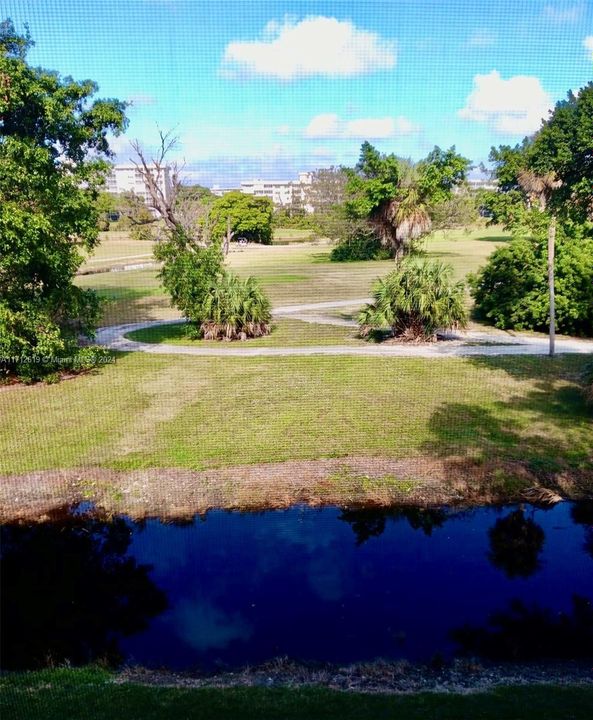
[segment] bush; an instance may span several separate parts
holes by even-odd
[[[452,267],[441,262],[425,260],[420,261],[407,257],[398,264],[395,270],[383,279],[379,279],[372,288],[374,302],[364,307],[358,318],[361,336],[368,336],[372,331],[390,328],[393,336],[402,340],[417,341],[434,341],[438,329],[453,329],[466,326],[467,314],[464,302],[464,282],[451,283]]]
[[[64,304],[64,316],[60,315],[58,308],[48,304],[46,308],[39,307],[37,303],[25,303],[16,311],[6,302],[0,302],[0,379],[14,376],[25,382],[31,382],[42,379],[47,375],[69,371],[78,372],[90,369],[101,361],[90,362],[89,358],[82,364],[78,361],[88,349],[79,347],[78,336],[83,335],[89,338],[93,336],[92,328],[96,325],[102,304],[94,292],[75,289],[80,292],[70,292]]]
[[[206,248],[191,245],[184,236],[177,235],[161,242],[155,250],[155,257],[163,262],[160,277],[174,304],[195,327],[189,333],[201,338],[234,340],[267,335],[271,328],[271,303],[255,279],[250,277],[243,281],[225,269],[220,245],[214,244]]]
[[[349,262],[369,260],[382,260],[391,258],[388,250],[382,247],[379,239],[372,231],[358,231],[336,245],[332,250],[330,254],[330,260],[337,262]]]
[[[476,306],[476,315],[502,329],[547,331],[549,322],[549,302],[547,278],[547,244],[545,238],[540,235],[534,238],[520,237],[514,239],[507,245],[496,250],[483,268],[469,279]],[[568,237],[562,228],[558,227],[555,268],[556,310],[556,324],[558,332],[575,335],[593,336],[593,237]]]
[[[271,303],[262,290],[258,282],[252,277],[242,280],[233,274],[225,273],[214,281],[202,304],[199,314],[193,321],[199,323],[198,336],[208,340],[244,340],[269,334],[271,327]]]

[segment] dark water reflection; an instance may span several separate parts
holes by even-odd
[[[443,509],[346,510],[301,508],[257,514],[215,512],[178,525],[151,520],[136,524],[121,518],[109,523],[81,516],[30,527],[7,526],[2,529],[2,662],[6,668],[36,667],[67,661],[78,664],[100,659],[115,663],[121,660],[159,667],[207,670],[258,663],[283,654],[303,661],[351,662],[383,657],[427,661],[437,653],[448,657],[457,652],[499,659],[593,658],[593,503],[574,505],[564,503],[548,510],[516,507],[478,509],[462,513]]]

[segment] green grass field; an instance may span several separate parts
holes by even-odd
[[[184,467],[197,469],[286,460],[355,455],[403,458],[420,455],[519,459],[530,463],[592,468],[593,425],[590,407],[586,406],[577,381],[588,358],[582,356],[451,359],[433,359],[348,357],[215,358],[127,353],[95,373],[54,385],[10,386],[0,389],[0,473],[92,465],[128,469],[148,467]]]
[[[130,720],[156,720],[173,718],[183,720],[382,720],[589,720],[593,699],[593,688],[548,686],[501,687],[491,691],[461,695],[450,693],[425,693],[406,695],[363,694],[354,692],[341,692],[319,687],[307,687],[298,689],[245,687],[221,689],[199,689],[144,686],[130,683],[116,684],[109,672],[92,669],[65,669],[7,675],[0,678],[2,717],[14,720],[110,720],[115,717]]]
[[[294,245],[250,246],[243,248],[233,246],[228,258],[228,264],[242,276],[254,275],[260,280],[274,305],[319,302],[333,300],[356,299],[368,297],[372,281],[388,273],[393,267],[393,261],[373,261],[350,263],[334,263],[329,261],[331,246],[326,241],[318,244],[304,243]],[[101,324],[112,324],[179,317],[179,313],[171,307],[159,284],[156,269],[81,276],[76,280],[80,286],[96,289],[102,296],[111,301],[104,314]],[[453,265],[455,278],[459,279],[478,269],[493,250],[507,238],[498,228],[482,228],[468,233],[464,231],[437,232],[427,238],[426,247],[429,256],[442,259]],[[119,235],[112,239],[109,235],[98,249],[107,257],[131,244]]]
[[[94,268],[130,262],[130,263],[146,261],[152,259],[153,242],[131,239],[128,232],[109,231],[100,233],[100,242],[93,252],[88,257],[85,263],[85,267]]]
[[[365,341],[356,337],[358,329],[345,327],[311,323],[295,320],[281,318],[273,322],[273,329],[270,335],[260,338],[250,339],[241,343],[238,347],[274,347],[324,345],[366,345]],[[126,337],[136,341],[150,343],[165,343],[175,345],[188,345],[196,347],[237,348],[237,343],[227,343],[216,341],[192,340],[187,336],[185,323],[173,325],[160,325],[127,333]]]

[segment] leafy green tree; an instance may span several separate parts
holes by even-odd
[[[162,263],[159,276],[173,303],[190,322],[188,332],[189,336],[225,340],[245,339],[268,334],[271,330],[271,307],[269,301],[254,278],[240,279],[228,271],[224,264],[223,238],[210,232],[207,224],[209,206],[203,193],[183,193],[176,166],[172,168],[172,191],[166,195],[159,190],[154,174],[163,172],[167,153],[175,143],[168,133],[160,133],[161,147],[153,163],[149,164],[138,141],[131,142],[138,158],[137,166],[151,197],[151,204],[160,220],[160,237],[154,247],[154,257]]]
[[[540,176],[552,173],[558,181],[558,187],[550,199],[553,210],[561,217],[566,217],[582,222],[593,219],[593,82],[590,82],[576,94],[570,91],[566,99],[557,104],[550,118],[536,135],[526,151],[528,168]]]
[[[590,305],[590,268],[593,261],[589,242],[593,217],[593,170],[591,160],[593,149],[593,83],[589,83],[578,94],[568,93],[568,99],[557,104],[555,110],[537,133],[513,148],[502,146],[491,151],[500,190],[486,198],[486,203],[493,211],[493,219],[503,222],[519,240],[513,243],[508,254],[496,253],[472,284],[478,313],[502,327],[544,329],[544,307],[548,320],[550,339],[550,355],[554,354],[555,328],[579,334],[592,335]],[[522,272],[521,264],[530,256],[536,265],[526,270],[521,281],[514,287],[506,287]],[[547,275],[547,299],[541,291]],[[513,303],[504,301],[511,294]],[[558,256],[555,260],[558,236]],[[547,248],[543,243],[547,234]]]
[[[456,228],[466,228],[477,222],[479,218],[476,196],[467,191],[453,194],[447,199],[437,202],[429,207],[429,212],[434,230],[441,230],[445,231]]]
[[[376,233],[384,247],[388,248],[394,258],[399,258],[410,249],[412,242],[431,230],[431,222],[428,207],[430,203],[441,202],[450,197],[452,189],[464,181],[469,161],[456,153],[454,146],[446,152],[437,147],[424,160],[417,164],[397,158],[394,154],[382,155],[370,143],[364,142],[361,148],[359,161],[355,169],[348,171],[348,182],[346,186],[346,210],[349,217],[366,220]]]
[[[476,274],[470,277],[471,292],[475,300],[477,316],[502,329],[522,330],[527,329],[543,331],[548,330],[549,310],[547,267],[548,254],[546,241],[548,217],[537,210],[540,219],[539,228],[535,227],[529,236],[518,236],[506,245],[495,250],[484,267]],[[555,300],[557,329],[561,332],[574,335],[593,336],[593,236],[581,228],[572,228],[572,235],[568,235],[565,226],[559,225],[556,247]]]
[[[219,240],[225,237],[230,228],[231,238],[244,237],[249,241],[264,244],[272,244],[272,233],[273,203],[268,197],[254,197],[237,191],[228,193],[213,202],[209,214],[209,220],[210,234],[213,240]]]
[[[436,146],[418,165],[418,175],[417,184],[420,196],[435,204],[449,200],[454,189],[460,186],[465,182],[468,169],[470,165],[470,161],[457,153],[454,146],[444,151],[440,147]]]
[[[372,289],[373,301],[362,309],[358,318],[361,335],[366,336],[375,331],[389,328],[394,337],[406,341],[435,341],[438,329],[453,329],[467,326],[467,313],[464,301],[465,288],[463,282],[452,283],[452,267],[437,261],[424,260],[418,261],[408,256],[402,260],[390,274],[376,282]]]
[[[97,242],[99,211],[96,201],[109,166],[105,159],[109,157],[108,132],[118,134],[126,127],[125,104],[116,100],[91,100],[98,88],[92,81],[79,82],[28,64],[25,56],[32,43],[28,35],[19,35],[9,19],[0,24],[0,251],[0,374],[16,375],[24,379],[34,379],[66,369],[92,365],[91,352],[79,349],[78,336],[92,337],[99,314],[99,301],[94,293],[74,286],[73,279],[83,260],[83,252],[91,251]]]

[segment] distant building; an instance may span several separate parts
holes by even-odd
[[[131,192],[140,197],[148,204],[150,200],[150,194],[140,171],[135,164],[114,165],[106,181],[106,190],[110,193],[117,194]],[[166,200],[169,200],[172,190],[172,185],[169,166],[161,167],[160,174],[154,164],[149,166],[154,178],[157,178],[158,185],[162,191]]]
[[[300,172],[297,180],[268,180],[258,179],[241,182],[239,188],[222,188],[216,185],[211,188],[213,194],[219,196],[235,191],[256,197],[269,197],[276,207],[304,207],[307,211],[312,210],[306,203],[308,186],[312,184],[312,172]]]
[[[498,185],[496,180],[486,179],[468,179],[467,183],[471,189],[476,190],[498,190]]]

